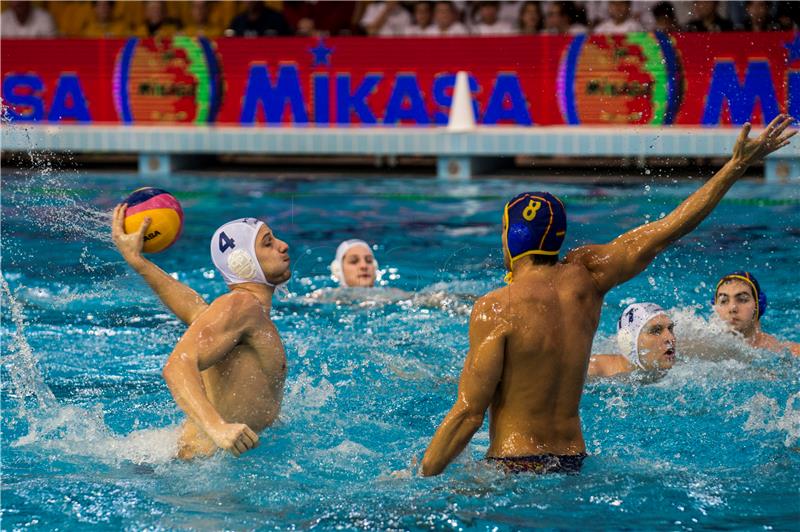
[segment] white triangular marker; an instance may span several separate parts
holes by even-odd
[[[456,80],[453,95],[452,105],[451,105],[447,129],[452,132],[460,132],[473,131],[475,128],[475,118],[472,103],[472,99],[467,71],[459,71],[456,76]]]

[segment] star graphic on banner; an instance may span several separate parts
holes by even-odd
[[[788,50],[788,54],[787,61],[791,62],[795,60],[800,60],[800,33],[796,34],[794,40],[784,44],[784,47]]]
[[[312,66],[330,66],[330,56],[334,49],[325,45],[324,39],[320,37],[316,47],[309,49],[313,56],[313,62]]]

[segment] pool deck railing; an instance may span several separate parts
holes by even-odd
[[[197,155],[217,154],[319,156],[431,156],[437,158],[437,175],[443,178],[468,178],[494,166],[502,158],[517,156],[606,157],[626,157],[644,161],[649,158],[724,157],[730,154],[738,134],[739,128],[643,127],[540,126],[532,127],[480,126],[471,131],[453,132],[444,127],[359,127],[355,128],[295,127],[158,126],[3,124],[1,138],[3,151],[37,151],[103,154],[136,153],[139,158],[139,172],[144,175],[168,175],[176,170],[190,168]],[[800,180],[800,143],[796,142],[766,159],[765,176],[767,181]]]

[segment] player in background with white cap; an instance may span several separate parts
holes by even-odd
[[[187,416],[180,438],[178,456],[184,459],[211,455],[221,448],[237,457],[258,445],[258,433],[276,420],[280,410],[286,373],[286,359],[283,343],[270,316],[272,295],[276,286],[288,280],[291,274],[287,244],[276,237],[267,225],[253,218],[235,220],[218,228],[211,240],[212,260],[231,290],[208,305],[192,288],[179,282],[142,256],[143,237],[150,221],[146,219],[136,233],[124,234],[125,204],[115,207],[112,229],[113,242],[130,266],[140,274],[159,297],[179,318],[190,326],[178,342],[163,369],[163,375],[176,402]]]
[[[378,265],[370,247],[365,241],[357,239],[352,239],[341,242],[337,249],[335,257],[330,266],[332,277],[343,287],[374,287],[377,277]]]
[[[625,309],[617,323],[617,341],[622,354],[599,354],[591,356],[587,376],[601,376],[606,377],[633,372],[639,370],[654,373],[662,373],[670,369],[674,364],[676,355],[676,339],[674,333],[674,323],[664,309],[653,303],[634,303]]]

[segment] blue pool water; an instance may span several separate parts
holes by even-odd
[[[631,300],[652,300],[675,310],[679,346],[690,348],[666,377],[654,383],[623,380],[589,381],[581,409],[589,455],[580,476],[505,476],[479,460],[489,443],[485,425],[467,450],[441,477],[423,479],[410,475],[412,458],[419,457],[452,401],[467,344],[467,319],[473,297],[500,286],[503,272],[499,233],[503,201],[525,189],[546,189],[565,198],[570,224],[565,246],[601,242],[675,207],[696,185],[577,186],[488,180],[459,184],[422,180],[268,181],[187,176],[147,183],[132,175],[60,175],[45,168],[23,175],[2,175],[2,211],[2,527],[145,529],[360,528],[510,529],[524,527],[559,529],[791,529],[800,522],[800,361],[785,355],[753,351],[707,327],[711,286],[720,272],[745,268],[754,270],[772,299],[764,327],[778,336],[799,342],[800,190],[741,182],[701,227],[658,259],[643,275],[608,294],[596,343],[597,350],[608,350],[618,313]],[[114,204],[139,185],[160,186],[177,194],[185,209],[186,226],[181,241],[154,261],[211,300],[226,290],[208,257],[208,238],[221,222],[246,215],[263,217],[292,248],[294,277],[274,306],[274,318],[286,345],[290,366],[280,423],[262,434],[262,446],[238,460],[224,455],[188,464],[172,461],[176,426],[182,418],[160,376],[161,367],[183,329],[113,251],[107,224]],[[309,301],[307,294],[333,285],[326,268],[340,239],[360,237],[375,243],[385,287],[423,295],[415,297],[374,297],[352,303]]]

